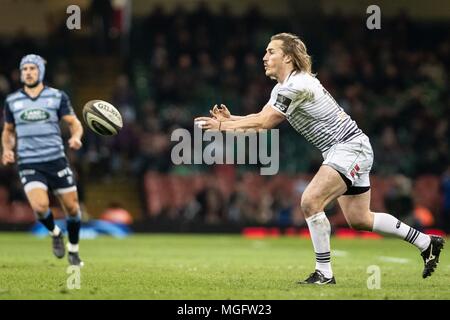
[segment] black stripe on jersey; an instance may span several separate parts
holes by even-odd
[[[352,120],[349,117],[343,124],[342,122],[342,127],[336,135],[337,139],[339,140],[344,136],[346,131],[348,132],[350,130],[354,129],[354,126],[351,125]]]
[[[302,104],[300,107],[293,110],[288,119],[294,129],[303,135],[307,141],[317,147],[320,151],[324,152],[329,149],[332,145],[343,141],[342,139],[352,132],[362,133],[355,121],[351,119],[329,94],[321,97],[312,103]],[[340,116],[341,112],[344,117]]]
[[[311,140],[314,145],[320,149],[319,146],[324,145],[332,144],[335,141],[327,128],[325,130],[321,128],[321,131],[317,131],[313,133],[311,133]]]
[[[345,141],[344,140],[343,138],[347,136],[350,132],[359,130],[359,129],[354,121],[350,120],[350,123],[349,123],[345,125],[343,130],[338,134],[336,136],[339,142]]]
[[[314,113],[314,116],[318,118],[327,118],[325,117],[331,118],[333,114],[333,112],[338,112],[338,110],[330,110],[329,105],[325,104],[327,103],[323,103],[320,105],[312,105],[311,104],[311,109],[309,109],[310,106],[307,105],[302,108],[305,111],[310,113]]]

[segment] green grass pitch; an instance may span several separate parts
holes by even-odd
[[[332,238],[332,260],[337,286],[300,286],[295,283],[310,274],[315,266],[311,240],[295,237],[285,237],[266,239],[247,239],[238,235],[185,235],[163,234],[134,235],[125,239],[102,237],[92,240],[81,240],[80,255],[86,264],[81,270],[80,289],[68,289],[67,280],[72,275],[67,273],[67,258],[59,260],[52,256],[49,238],[39,238],[23,233],[0,233],[0,299],[167,299],[172,300],[279,299],[283,300],[298,299],[450,299],[450,249],[444,248],[437,271],[430,277],[424,280],[421,276],[423,263],[417,249],[403,241],[392,239],[371,240],[359,239],[348,240]],[[380,289],[368,289],[368,284],[375,275],[368,266],[378,266],[380,271]]]

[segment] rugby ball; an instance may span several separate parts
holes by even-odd
[[[105,136],[109,136],[116,135],[120,130],[123,126],[122,116],[118,110],[111,104],[105,101],[101,100],[91,100],[86,103],[83,108],[83,118],[88,127],[97,134]]]

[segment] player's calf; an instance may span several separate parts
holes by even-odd
[[[59,227],[54,223],[54,218],[52,213],[50,209],[45,213],[37,213],[41,218],[39,220],[49,231],[52,237],[52,250],[54,255],[58,258],[64,257],[65,253],[64,239],[63,234]]]
[[[37,216],[38,216],[38,221],[44,225],[49,231],[52,236],[56,236],[60,235],[61,231],[58,226],[54,224],[54,218],[51,210],[47,207],[47,210],[43,212],[35,211]]]
[[[350,227],[351,228],[355,230],[362,231],[372,231],[373,227],[373,222],[362,217],[362,218],[359,219],[349,220],[348,223]]]

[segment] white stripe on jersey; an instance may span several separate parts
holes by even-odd
[[[355,121],[351,119],[332,97],[323,87],[318,79],[309,74],[302,72],[295,72],[289,76],[285,82],[281,84],[277,84],[272,91],[268,104],[285,115],[287,119],[294,129],[300,133],[310,142],[318,148],[321,152],[325,152],[333,145],[347,140],[351,137],[355,137],[362,134]]]

